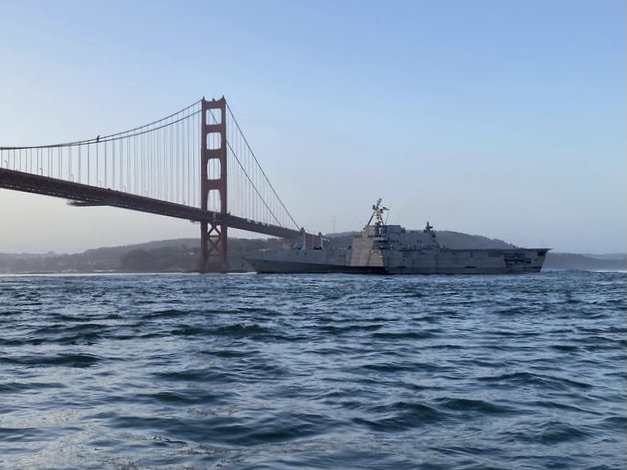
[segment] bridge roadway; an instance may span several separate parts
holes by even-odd
[[[169,202],[104,188],[87,185],[8,169],[0,168],[0,188],[57,197],[73,201],[72,205],[79,206],[109,206],[116,207],[194,221],[216,224],[224,224],[230,228],[253,232],[281,238],[295,239],[303,235],[299,231],[275,225],[258,222],[228,214],[211,211],[205,211],[199,208]],[[307,234],[307,238],[315,236],[312,234]]]

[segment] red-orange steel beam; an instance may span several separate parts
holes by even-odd
[[[201,146],[200,150],[201,168],[201,209],[207,211],[209,198],[212,192],[217,192],[220,202],[220,208],[221,222],[201,222],[201,272],[212,270],[209,264],[217,265],[219,271],[227,271],[228,240],[227,236],[228,226],[224,221],[227,214],[227,152],[226,129],[226,101],[223,96],[221,99],[208,101],[203,98],[201,102]]]

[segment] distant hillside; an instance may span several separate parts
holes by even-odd
[[[61,254],[51,253],[34,255],[30,254],[8,254],[0,253],[0,273],[37,273],[60,272],[79,272],[84,273],[121,271],[121,261],[123,256],[136,250],[158,250],[164,248],[199,245],[199,241],[192,239],[185,240],[168,240],[151,242],[140,244],[112,247],[106,247],[91,249],[79,254]],[[178,253],[186,249],[180,248]]]
[[[199,239],[175,239],[156,241],[140,244],[92,249],[79,254],[57,254],[53,253],[39,254],[8,254],[0,253],[0,273],[55,273],[60,272],[83,273],[106,272],[192,272],[198,270],[200,259]],[[627,254],[587,255],[549,252],[544,267],[550,269],[595,270],[627,270]],[[252,269],[244,259],[246,255],[263,248],[289,248],[288,243],[278,239],[235,239],[229,239],[229,266],[232,271],[247,271]],[[438,238],[443,246],[459,249],[474,248],[480,249],[499,248],[510,248],[514,246],[501,240],[449,231],[438,231]],[[335,247],[349,246],[355,233],[354,232],[326,235],[329,244]]]
[[[567,253],[559,253],[549,252],[545,261],[544,269],[557,269],[580,270],[627,270],[627,256],[623,254],[617,255],[586,255]]]
[[[583,256],[599,259],[605,259],[622,260],[627,261],[627,254],[625,253],[613,253],[611,254],[583,254]]]

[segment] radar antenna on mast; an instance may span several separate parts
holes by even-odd
[[[380,226],[385,225],[383,219],[383,215],[384,211],[390,210],[386,207],[381,207],[382,198],[379,198],[376,203],[372,208],[373,212],[366,226],[369,226],[374,218],[376,218],[375,225]]]

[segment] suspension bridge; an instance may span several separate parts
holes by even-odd
[[[160,120],[122,132],[79,141],[28,147],[0,147],[0,188],[62,198],[77,207],[110,206],[200,222],[201,272],[227,270],[228,228],[235,229],[289,239],[303,238],[308,245],[316,243],[317,237],[300,228],[281,200],[256,157],[224,97],[217,100],[201,100]]]

